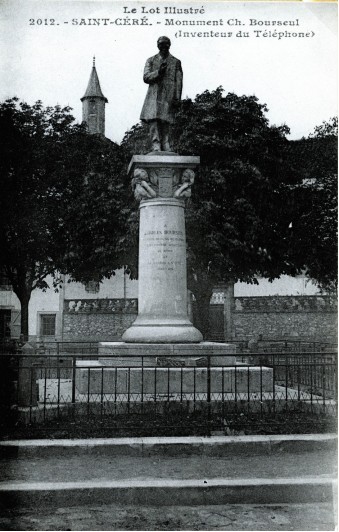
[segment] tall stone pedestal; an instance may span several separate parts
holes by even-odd
[[[199,157],[186,157],[162,152],[141,156],[133,156],[128,172],[133,175],[132,182],[136,197],[140,202],[139,263],[139,293],[138,298],[139,306],[138,317],[131,327],[125,332],[122,338],[124,342],[145,344],[160,343],[199,343],[203,339],[201,333],[192,325],[187,314],[187,289],[185,217],[184,218],[185,198],[190,196],[194,177],[194,169],[199,165]]]

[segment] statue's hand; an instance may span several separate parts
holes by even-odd
[[[160,66],[159,69],[159,76],[161,77],[165,74],[167,67],[167,62],[165,61],[163,61]]]

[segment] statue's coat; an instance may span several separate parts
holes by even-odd
[[[166,59],[167,63],[167,68],[163,77],[159,78],[158,70],[163,60],[162,55],[158,54],[149,58],[146,62],[143,79],[149,86],[141,113],[140,119],[145,121],[154,120],[160,120],[171,123],[174,123],[174,116],[173,101],[181,99],[183,74],[180,60],[169,54]]]

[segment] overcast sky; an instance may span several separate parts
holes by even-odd
[[[315,126],[337,114],[337,6],[333,3],[303,3],[179,2],[95,1],[26,0],[22,3],[17,0],[0,2],[1,22],[1,51],[0,100],[16,95],[31,104],[40,98],[45,105],[70,105],[74,115],[81,122],[82,109],[80,99],[85,92],[90,74],[94,54],[102,91],[109,101],[106,107],[106,136],[117,142],[121,141],[125,131],[138,121],[147,86],[141,81],[146,58],[157,53],[156,40],[161,35],[168,35],[172,41],[171,53],[182,61],[184,76],[183,97],[192,97],[207,89],[212,90],[222,84],[226,92],[234,92],[238,95],[254,95],[269,108],[268,118],[271,124],[287,124],[291,130],[290,138],[300,138],[309,134]],[[269,37],[254,32],[264,30],[310,34],[304,37]],[[181,37],[179,31],[195,33],[203,32],[226,33],[228,37]],[[204,8],[204,14],[173,14],[173,9],[190,9]],[[144,15],[149,25],[121,25],[126,17],[136,19],[140,23]],[[209,24],[184,26],[183,21],[213,21]],[[272,25],[273,21],[293,21],[295,25]],[[100,26],[89,24],[89,19],[100,19]],[[238,31],[249,32],[249,37],[237,37]],[[259,25],[260,21],[269,21],[271,26]],[[172,7],[172,14],[164,13],[166,8]],[[136,8],[136,13],[123,13]],[[85,19],[86,25],[80,25],[81,19]],[[168,25],[168,21],[174,20],[174,25]],[[71,23],[76,18],[79,24]]]

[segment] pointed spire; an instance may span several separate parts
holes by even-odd
[[[82,102],[85,98],[97,97],[103,99],[107,104],[108,102],[107,98],[103,95],[103,94],[101,90],[100,84],[95,65],[95,55],[93,58],[93,65],[90,77],[86,91],[84,95],[81,99]]]

